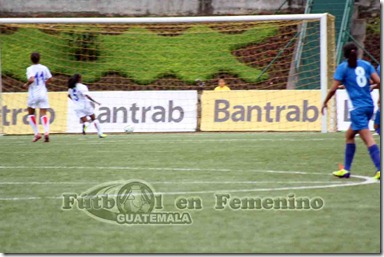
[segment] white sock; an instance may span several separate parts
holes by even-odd
[[[41,117],[41,122],[43,126],[44,130],[44,134],[47,135],[49,135],[49,120],[47,116],[48,115],[45,115]]]
[[[36,121],[35,115],[29,115],[28,117],[29,123],[32,128],[34,132],[35,136],[39,134],[39,133]]]
[[[96,129],[97,129],[98,133],[98,135],[102,135],[103,133],[101,126],[98,120],[94,120],[93,122]]]

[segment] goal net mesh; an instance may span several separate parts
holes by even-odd
[[[41,63],[49,68],[53,76],[53,82],[48,88],[48,92],[66,92],[68,78],[76,73],[82,74],[83,82],[92,91],[149,91],[184,90],[211,91],[218,86],[218,78],[223,78],[231,90],[318,90],[320,86],[320,20],[269,20],[269,21],[155,24],[6,24],[0,26],[2,91],[2,124],[0,132],[7,133],[31,133],[31,129],[23,129],[27,124],[25,114],[27,94],[23,85],[26,81],[26,68],[31,65],[30,53],[38,51],[41,55]],[[328,50],[329,75],[333,72],[334,55],[333,22],[329,22]],[[66,94],[50,94],[50,104],[56,106],[55,97],[62,97]],[[199,107],[196,130],[200,130],[200,118],[205,119]],[[204,126],[205,130],[222,130],[208,125]],[[232,130],[250,130],[240,125]],[[59,111],[55,113],[56,123],[60,122]],[[283,96],[280,94],[270,94],[270,98]],[[262,126],[260,130],[275,130],[267,127]],[[53,132],[62,132],[57,129],[53,125]],[[296,130],[308,130],[304,127]],[[274,99],[266,99],[266,103]],[[129,123],[129,117],[125,121]]]

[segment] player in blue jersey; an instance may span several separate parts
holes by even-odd
[[[368,148],[370,156],[377,170],[374,178],[380,179],[380,150],[376,144],[368,125],[374,111],[374,106],[372,98],[370,94],[370,79],[380,87],[380,78],[372,65],[368,62],[357,58],[358,49],[354,43],[347,43],[343,49],[346,60],[338,66],[334,75],[334,82],[325,99],[322,108],[323,115],[328,102],[334,95],[339,86],[343,84],[347,91],[352,105],[350,109],[351,125],[346,133],[346,145],[345,152],[344,167],[337,171],[333,172],[333,175],[342,178],[349,178],[352,163],[356,149],[355,139],[355,135],[359,134],[361,138]]]
[[[381,135],[380,132],[380,126],[381,128],[380,124],[381,118],[380,119],[381,114],[380,109],[380,95],[379,97],[378,104],[378,108],[379,108],[376,113],[375,116],[374,124],[374,128],[377,134]],[[377,72],[380,77],[380,64],[377,69]]]

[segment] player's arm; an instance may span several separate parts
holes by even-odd
[[[327,107],[328,101],[331,99],[342,84],[342,82],[338,80],[334,80],[333,84],[328,93],[323,103],[323,105],[321,111],[324,116],[324,111]]]
[[[53,77],[49,69],[47,67],[45,73],[45,78],[47,78],[45,81],[45,85],[47,86],[52,83],[53,79]]]
[[[34,81],[35,80],[34,76],[30,76],[32,77],[29,77],[28,81],[24,84],[24,88],[28,88]]]
[[[371,75],[371,79],[374,84],[375,85],[371,85],[371,90],[376,89],[380,89],[380,79],[379,75],[375,72],[374,71]]]
[[[52,81],[53,80],[51,76],[50,78],[45,81],[46,86],[50,84]]]
[[[87,94],[84,96],[86,97],[92,102],[96,104],[101,105],[100,103],[96,101],[91,97]]]

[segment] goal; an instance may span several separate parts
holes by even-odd
[[[67,80],[75,73],[81,74],[93,97],[103,104],[95,107],[95,113],[106,132],[123,132],[128,124],[137,132],[246,131],[333,131],[335,127],[335,108],[330,108],[326,116],[320,114],[321,101],[325,97],[335,66],[334,17],[328,14],[299,14],[295,15],[273,15],[137,18],[6,18],[0,19],[1,74],[0,93],[0,134],[32,134],[32,129],[28,126],[27,103],[27,90],[22,86],[26,81],[26,69],[31,63],[29,57],[32,52],[40,52],[41,63],[47,66],[53,75],[53,83],[48,86],[50,107],[48,111],[51,123],[51,133],[81,133],[81,128],[78,118],[73,111],[73,104],[67,97]],[[230,87],[231,91],[215,90],[220,81]]]

